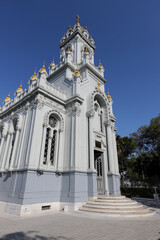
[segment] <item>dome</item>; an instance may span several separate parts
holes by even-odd
[[[51,66],[55,66],[55,65],[54,58],[50,65]]]
[[[40,73],[42,73],[46,72],[45,66],[44,63],[41,69],[40,68]]]
[[[102,63],[101,65],[101,61],[99,61],[99,65],[98,66],[99,68],[103,68]]]
[[[80,77],[80,73],[77,67],[74,73],[74,75],[78,77],[79,75]]]
[[[5,98],[4,102],[8,102],[7,101],[11,102],[10,94],[10,92],[6,98]]]
[[[21,83],[20,87],[15,91],[18,92],[23,92],[22,85]]]
[[[36,69],[33,75],[32,75],[30,79],[32,80],[36,80],[37,78],[36,73]]]

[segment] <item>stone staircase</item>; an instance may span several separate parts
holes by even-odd
[[[136,217],[140,217],[151,216],[155,214],[155,210],[151,210],[147,207],[130,199],[125,197],[126,196],[99,196],[95,199],[89,201],[78,210],[82,211],[96,213],[102,214],[108,216],[113,216]]]

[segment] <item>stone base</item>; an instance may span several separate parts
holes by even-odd
[[[109,191],[108,189],[109,195],[117,196],[121,195],[120,188],[120,179],[119,175],[111,174],[113,173],[108,173],[108,183]]]
[[[0,214],[9,214],[19,216],[26,216],[31,215],[42,214],[60,211],[70,212],[78,210],[85,202],[76,203],[62,202],[49,202],[45,203],[29,204],[22,205],[13,203],[1,202],[0,203]]]

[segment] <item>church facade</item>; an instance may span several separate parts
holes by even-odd
[[[116,131],[114,115],[112,111],[112,99],[108,92],[106,96],[104,85],[106,81],[104,77],[104,69],[100,62],[98,68],[94,64],[94,53],[95,47],[93,38],[89,34],[87,28],[83,28],[80,24],[79,17],[77,17],[77,22],[73,27],[69,27],[65,36],[61,39],[60,48],[60,62],[57,66],[53,60],[49,67],[49,73],[45,70],[45,65],[29,79],[29,86],[24,92],[21,85],[15,93],[15,97],[12,101],[9,94],[5,100],[3,106],[0,110],[0,209],[6,212],[19,215],[28,214],[48,209],[60,209],[76,210],[86,201],[90,198],[95,198],[98,194],[105,195],[120,195],[120,186],[115,131]]]

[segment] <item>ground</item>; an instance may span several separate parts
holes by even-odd
[[[82,213],[78,212],[72,213],[61,212],[51,213],[46,213],[32,217],[21,217],[6,215],[0,215],[0,240],[83,240],[93,239],[104,240],[160,240],[160,209],[156,209],[157,213],[155,216],[142,218],[131,218],[103,217],[99,215]]]

